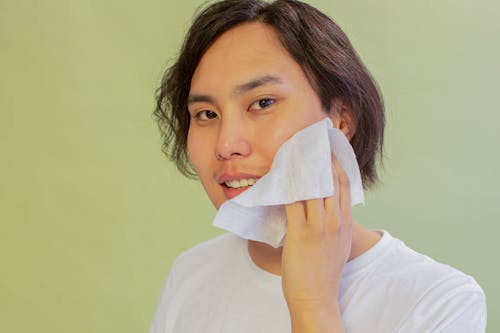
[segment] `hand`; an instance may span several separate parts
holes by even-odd
[[[288,223],[282,258],[282,283],[284,295],[290,311],[293,332],[337,332],[343,330],[338,302],[339,286],[343,268],[349,257],[351,248],[352,228],[352,221],[349,178],[332,153],[332,166],[335,194],[331,197],[316,199],[293,203],[286,206],[286,211]]]

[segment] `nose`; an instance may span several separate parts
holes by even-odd
[[[251,146],[249,138],[249,131],[248,124],[246,124],[244,120],[237,117],[230,117],[222,120],[220,124],[219,133],[215,149],[215,155],[218,160],[229,160],[238,157],[245,157],[251,154]]]

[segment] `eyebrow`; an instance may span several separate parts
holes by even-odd
[[[233,95],[240,95],[244,93],[259,87],[262,86],[269,84],[278,84],[282,83],[282,81],[280,77],[269,75],[266,75],[259,77],[252,80],[246,83],[236,86],[236,87],[233,91]]]
[[[280,84],[283,82],[281,78],[271,75],[264,75],[251,80],[245,83],[236,86],[233,90],[232,95],[237,96],[257,88],[265,85],[272,84]],[[207,95],[203,95],[193,94],[188,96],[188,105],[192,103],[201,102],[206,102],[214,104],[215,102],[214,97]]]

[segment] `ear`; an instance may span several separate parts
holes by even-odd
[[[332,102],[329,112],[330,118],[332,120],[333,126],[343,132],[347,139],[350,141],[356,132],[356,123],[353,116],[351,109],[339,98],[335,98]]]

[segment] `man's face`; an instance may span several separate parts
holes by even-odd
[[[274,29],[261,23],[249,23],[237,27],[223,34],[206,52],[198,65],[192,78],[188,107],[191,118],[187,141],[189,157],[210,199],[217,209],[227,200],[241,193],[269,170],[276,152],[283,143],[298,131],[326,117],[318,97],[312,88],[301,68],[282,46]]]

